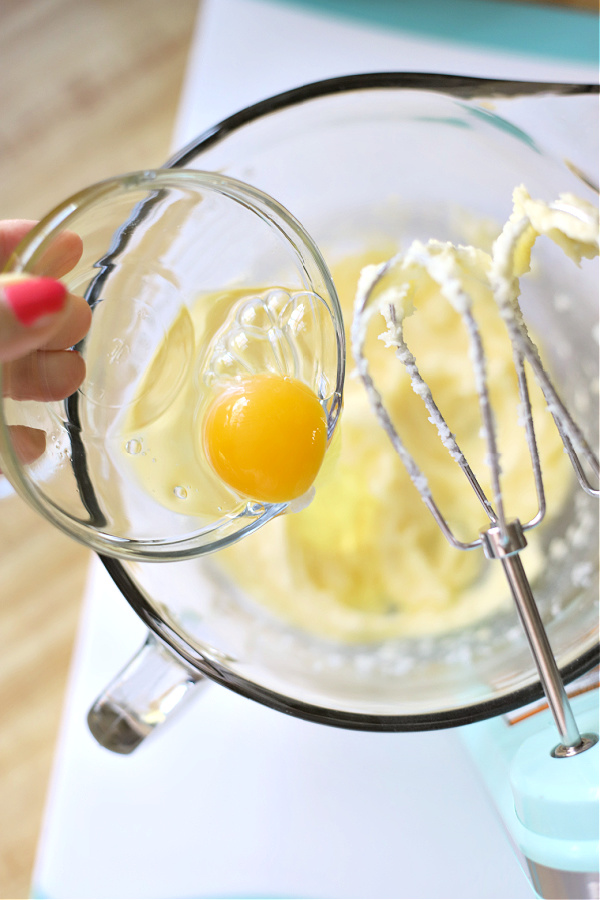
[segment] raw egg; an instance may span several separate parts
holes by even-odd
[[[261,502],[278,503],[290,501],[303,495],[312,485],[322,464],[327,445],[327,424],[325,412],[316,395],[308,386],[295,378],[271,374],[249,375],[224,388],[212,402],[204,420],[203,439],[205,453],[216,474],[228,485],[242,495]]]

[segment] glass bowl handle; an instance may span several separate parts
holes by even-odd
[[[209,684],[208,680],[197,671],[190,668],[150,632],[141,648],[98,697],[90,709],[87,718],[89,730],[101,746],[115,753],[128,754],[134,751],[156,728],[199,693],[198,686]]]

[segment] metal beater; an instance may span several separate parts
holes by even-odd
[[[403,315],[396,302],[382,299],[381,304],[369,307],[375,290],[401,257],[395,257],[364,276],[359,286],[352,329],[352,347],[358,373],[366,389],[372,408],[428,508],[447,539],[457,549],[470,550],[481,546],[487,558],[500,560],[516,605],[560,739],[551,755],[558,757],[573,756],[597,743],[598,735],[579,732],[561,676],[519,555],[526,544],[525,532],[541,523],[546,511],[543,481],[524,362],[528,362],[542,391],[581,486],[589,495],[598,496],[599,491],[590,478],[598,479],[600,470],[598,458],[561,400],[527,330],[519,302],[519,284],[510,267],[518,240],[531,225],[527,217],[509,221],[494,245],[489,282],[511,342],[518,383],[522,419],[532,466],[538,507],[536,514],[526,523],[506,518],[501,488],[500,463],[494,414],[490,400],[486,371],[486,361],[480,331],[473,313],[471,299],[462,286],[459,270],[453,255],[444,251],[452,246],[434,242],[426,246],[415,242],[409,253],[436,281],[443,276],[448,287],[446,297],[461,315],[467,330],[490,472],[493,500],[488,499],[437,405],[404,338]],[[375,311],[382,313],[388,325],[384,343],[395,348],[396,355],[409,374],[413,390],[421,397],[442,441],[469,481],[489,519],[491,525],[470,543],[456,537],[433,498],[425,475],[403,442],[392,421],[371,375],[364,349],[368,321]],[[550,208],[581,218],[581,212],[561,199]]]

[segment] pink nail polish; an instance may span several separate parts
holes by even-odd
[[[30,326],[43,317],[60,311],[64,306],[67,294],[66,288],[61,282],[51,278],[43,277],[29,278],[9,284],[3,284],[0,288],[15,317],[25,326]]]

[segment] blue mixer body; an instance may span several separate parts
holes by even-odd
[[[462,739],[473,760],[502,820],[517,854],[538,895],[545,898],[579,899],[599,897],[599,774],[600,742],[576,755],[564,758],[553,758],[552,751],[559,742],[557,731],[548,708],[537,711],[486,720],[460,729]],[[591,690],[572,698],[571,703],[580,732],[599,735],[599,690]]]

